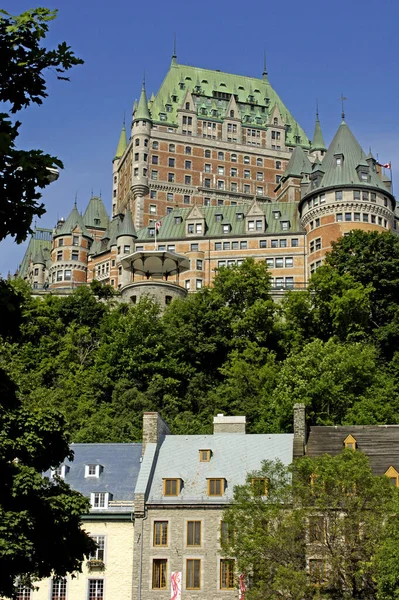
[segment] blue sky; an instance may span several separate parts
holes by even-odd
[[[67,217],[77,193],[78,208],[84,210],[91,193],[101,194],[109,211],[111,206],[111,163],[116,147],[124,114],[129,122],[134,99],[139,95],[144,72],[148,94],[157,91],[169,67],[173,46],[173,36],[176,31],[178,63],[260,77],[263,69],[263,51],[267,51],[267,67],[271,84],[309,136],[313,134],[316,97],[326,144],[330,142],[340,122],[340,94],[346,96],[346,121],[367,153],[369,145],[382,162],[392,161],[394,186],[399,186],[399,125],[398,112],[399,78],[397,74],[399,8],[398,0],[349,0],[345,2],[317,2],[313,0],[253,0],[244,4],[233,0],[170,1],[92,0],[44,0],[39,4],[60,10],[57,19],[52,23],[46,44],[49,48],[64,39],[86,63],[70,72],[71,82],[58,82],[52,74],[48,75],[48,98],[41,107],[31,107],[17,116],[23,123],[18,145],[25,148],[40,148],[61,158],[66,166],[58,181],[47,188],[42,197],[48,212],[37,224],[51,228],[59,216]],[[0,243],[0,273],[14,272],[22,258],[26,245],[17,245],[10,239]],[[36,0],[2,0],[3,9],[17,14],[40,3]]]

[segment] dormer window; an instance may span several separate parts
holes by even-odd
[[[392,466],[391,465],[385,473],[386,476],[389,477],[391,484],[395,486],[395,487],[399,487],[399,472]]]
[[[210,478],[207,480],[208,484],[208,496],[221,496],[224,494],[226,481],[224,478]]]
[[[368,181],[368,176],[367,172],[361,171],[360,173],[360,177],[362,181]]]
[[[273,218],[276,220],[278,220],[279,219],[281,215],[280,211],[273,211],[272,214],[273,214]]]
[[[273,120],[273,124],[274,126],[278,126],[278,118],[275,117]]]
[[[230,233],[231,227],[229,224],[223,224],[222,226],[222,230],[223,234],[227,234]]]
[[[91,505],[93,509],[99,509],[103,508],[107,509],[109,504],[109,501],[112,500],[112,496],[113,495],[108,492],[94,492],[96,493],[91,493],[90,497]]]
[[[163,480],[163,495],[166,496],[178,496],[181,490],[182,486],[182,480],[178,478],[166,478],[164,479]]]
[[[241,213],[236,213],[236,219],[237,221],[245,219],[244,218],[244,213],[243,213],[239,212]]]
[[[172,105],[170,104],[166,104],[165,107],[167,112],[171,112],[172,110]]]
[[[187,233],[189,234],[193,234],[194,232],[194,223],[189,223],[187,226]]]
[[[162,113],[164,112],[160,113],[159,114],[160,120],[162,121],[166,121],[166,113]]]
[[[103,471],[103,467],[99,464],[88,464],[86,465],[85,466],[85,478],[90,478],[90,477],[94,478],[98,478],[102,472]]]
[[[223,214],[219,213],[216,213],[215,216],[215,221],[217,222],[221,222],[223,219]]]
[[[190,103],[188,102],[185,103],[185,108],[186,110],[190,110]]]
[[[180,216],[175,216],[174,219],[174,223],[177,224],[181,224],[182,222],[182,217]]]
[[[344,445],[346,449],[356,450],[357,443],[355,438],[351,435],[348,435],[344,441]]]
[[[288,231],[290,227],[290,222],[288,221],[281,221],[281,229],[284,231]]]
[[[336,164],[337,166],[341,166],[342,162],[342,158],[340,157],[336,157]]]
[[[58,477],[61,479],[65,479],[66,474],[69,472],[70,468],[69,466],[63,464],[56,467],[57,468],[51,470],[51,479],[55,479],[53,478]]]
[[[206,449],[204,450],[200,450],[199,452],[200,458],[200,462],[210,462],[212,454],[212,452],[210,449]]]

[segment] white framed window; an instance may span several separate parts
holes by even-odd
[[[89,556],[89,560],[105,561],[105,535],[90,535],[91,539],[97,544],[97,547],[95,551]]]
[[[88,579],[88,600],[102,600],[104,597],[104,579]]]
[[[51,581],[51,600],[66,600],[67,594],[67,579],[59,577],[53,577]]]
[[[91,493],[90,498],[92,508],[96,509],[107,508],[108,508],[109,501],[112,499],[112,495],[108,492],[93,492],[95,493]]]
[[[203,287],[203,283],[202,279],[196,279],[196,289],[201,289]]]
[[[86,465],[85,466],[85,478],[93,477],[94,478],[98,478],[102,472],[103,471],[103,467],[101,465],[97,464],[88,464]]]
[[[149,208],[150,215],[151,214],[156,214],[157,210],[155,209],[157,209],[156,205],[151,204]]]
[[[63,464],[56,467],[57,468],[51,470],[51,477],[53,480],[56,476],[62,479],[65,479],[66,474],[69,472],[70,468],[69,466]]]

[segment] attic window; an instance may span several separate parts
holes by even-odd
[[[254,101],[254,97],[253,95],[249,95],[248,97],[248,101],[251,103],[255,102]]]
[[[216,213],[215,216],[215,221],[220,222],[223,220],[223,214],[219,213]]]
[[[182,217],[180,216],[175,216],[174,219],[174,223],[177,224],[181,224],[182,222]]]
[[[208,81],[206,79],[204,79],[200,81],[202,82],[200,83],[208,84]]]
[[[280,211],[273,211],[273,218],[277,220],[278,219],[279,219],[281,215]]]
[[[165,105],[166,109],[167,112],[171,112],[172,110],[172,106],[171,104],[167,104]]]
[[[278,125],[278,118],[275,117],[273,120],[273,125],[276,126]]]
[[[90,477],[94,478],[98,478],[103,470],[103,467],[99,464],[86,464],[85,467],[85,478],[90,478]]]
[[[167,478],[163,479],[163,495],[166,496],[178,496],[181,490],[181,479],[175,478]]]
[[[238,86],[239,91],[240,90],[244,90],[244,87],[242,86]]]
[[[187,76],[185,78],[186,81],[191,81],[191,77]]]
[[[182,90],[183,90],[185,86],[184,82],[179,82],[179,89]]]
[[[160,119],[162,121],[166,121],[166,113],[159,113]]]
[[[385,473],[386,476],[389,477],[391,484],[395,486],[395,487],[399,487],[399,472],[392,466],[391,465]]]
[[[344,441],[345,448],[348,449],[356,450],[357,443],[355,438],[350,434],[351,435],[348,435]]]
[[[220,87],[227,87],[225,83],[223,82],[221,82],[220,85]]]
[[[267,478],[260,478],[256,477],[258,478],[252,478],[251,480],[252,492],[254,496],[266,496],[267,494],[268,480]]]
[[[56,477],[58,477],[62,479],[65,479],[66,474],[69,472],[70,468],[69,466],[62,464],[56,468],[51,470],[51,479],[53,479]]]
[[[368,179],[368,173],[363,171],[360,172],[360,177],[362,181],[367,181]]]
[[[236,213],[236,219],[237,221],[245,219],[244,218],[244,213]]]
[[[178,98],[176,95],[172,95],[172,100],[173,102],[177,102]]]
[[[223,478],[212,478],[208,479],[208,496],[221,496],[224,494],[225,488],[225,479]]]
[[[101,221],[99,218],[95,218],[94,220],[94,224],[96,225],[100,225]]]
[[[342,161],[341,157],[336,157],[336,164],[337,166],[341,166],[342,162]]]
[[[108,508],[109,501],[112,500],[112,496],[113,495],[108,492],[94,492],[96,493],[91,493],[90,497],[91,503],[92,508],[98,509],[99,508]]]
[[[210,462],[212,454],[212,452],[210,449],[207,449],[203,450],[199,450],[200,458],[200,462]]]

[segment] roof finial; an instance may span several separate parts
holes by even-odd
[[[145,89],[145,79],[146,81],[145,77],[146,77],[145,71],[144,69],[143,76],[142,88]]]
[[[341,93],[341,97],[342,111],[341,116],[343,121],[344,120],[345,120],[344,102],[345,101],[348,99],[342,95],[344,94]]]
[[[125,130],[126,120],[126,111],[124,111],[123,118],[123,127]]]
[[[74,207],[77,208],[77,202],[78,194],[76,190],[75,195]]]
[[[319,120],[319,115],[318,104],[318,100],[316,97],[316,120]]]
[[[267,69],[266,64],[266,52],[264,49],[264,60],[263,73],[262,75],[264,80],[267,81],[268,77]]]
[[[174,37],[173,48],[172,60],[171,64],[174,66],[178,65],[177,64],[177,59],[176,42],[176,33],[174,33]]]

